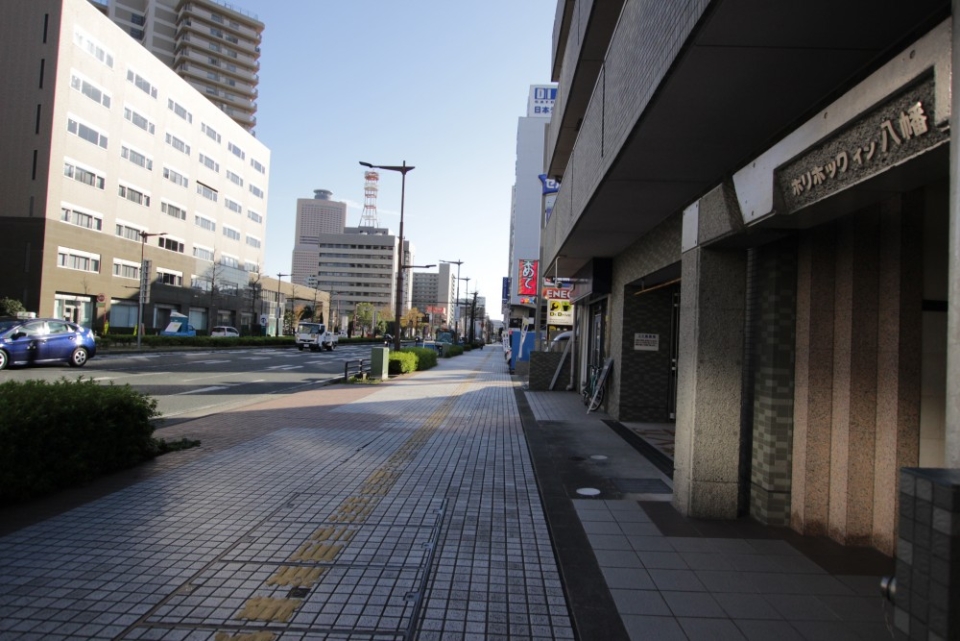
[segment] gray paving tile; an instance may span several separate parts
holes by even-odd
[[[611,594],[616,604],[618,612],[622,615],[639,615],[672,616],[672,612],[658,590],[633,590],[611,589]]]
[[[735,619],[783,620],[783,618],[762,595],[756,594],[728,593],[714,593],[713,596],[729,617]]]
[[[606,581],[608,588],[615,589],[650,590],[657,588],[647,571],[642,569],[628,568],[620,568],[602,567],[601,569]]]
[[[630,536],[661,536],[661,532],[653,523],[644,521],[628,521],[617,519],[620,527],[624,534]]]
[[[803,636],[790,623],[783,621],[734,619],[734,623],[741,631],[748,641],[804,641]]]
[[[643,565],[636,553],[632,551],[610,550],[594,550],[594,554],[597,559],[598,564],[603,567],[642,569]]]
[[[623,533],[620,526],[617,522],[612,520],[608,521],[602,521],[580,520],[586,534],[622,535]]]
[[[629,636],[632,641],[689,641],[689,637],[684,632],[677,620],[672,617],[633,615],[623,615],[622,619],[627,630]]]
[[[878,621],[883,620],[884,612],[884,602],[881,596],[870,597],[854,596],[831,596],[827,595],[817,597],[823,603],[836,615],[842,620],[853,621]]]
[[[592,548],[600,550],[633,550],[626,536],[621,535],[599,534],[592,534],[588,533],[587,536]]]
[[[825,574],[795,574],[790,576],[792,583],[796,585],[799,593],[817,595],[856,596],[852,587],[833,576]],[[860,594],[859,596],[879,596],[878,581],[874,581],[874,591],[867,595]]]
[[[684,631],[690,639],[701,641],[745,641],[746,638],[732,621],[728,619],[690,618],[680,618],[678,620]]]
[[[822,602],[817,597],[804,595],[766,594],[765,598],[784,618],[790,621],[835,621],[839,618]]]
[[[679,555],[688,568],[696,570],[713,570],[717,571],[728,570],[733,570],[733,565],[725,558],[718,554],[712,553],[680,552]]]
[[[707,592],[689,592],[661,591],[661,595],[666,602],[675,617],[692,617],[725,618],[727,615],[715,599]]]
[[[822,641],[828,639],[831,641],[864,641],[864,637],[862,637],[850,627],[844,623],[832,621],[818,621],[809,620],[805,621],[795,621],[791,622],[800,634],[803,639],[807,641]]]
[[[696,570],[696,575],[709,592],[716,593],[749,593],[758,594],[762,591],[755,581],[752,581],[742,573],[731,571],[706,571]]]
[[[690,570],[651,569],[648,573],[658,589],[662,591],[666,590],[681,591],[706,591],[705,587],[699,580],[695,572]]]
[[[683,560],[679,553],[673,552],[647,551],[638,551],[637,554],[644,566],[649,569],[668,569],[683,570],[690,569]]]
[[[661,536],[629,536],[628,539],[632,548],[637,551],[659,551],[668,552],[674,549],[666,538]]]

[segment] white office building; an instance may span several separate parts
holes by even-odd
[[[0,69],[4,119],[0,123],[4,152],[0,157],[0,188],[5,198],[0,214],[0,296],[14,297],[42,316],[66,316],[99,331],[135,327],[142,258],[148,259],[148,301],[143,320],[147,330],[165,325],[172,311],[187,314],[200,329],[217,324],[252,326],[258,309],[248,290],[249,277],[263,264],[266,229],[270,150],[85,0],[33,0],[7,5],[0,28],[0,48],[5,60],[18,60]]]
[[[291,275],[292,282],[313,287],[316,283],[319,269],[319,239],[322,234],[343,234],[346,225],[347,203],[334,200],[329,190],[317,189],[313,198],[302,198],[296,201],[295,243],[292,257]]]

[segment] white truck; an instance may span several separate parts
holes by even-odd
[[[335,349],[339,339],[338,335],[328,331],[323,323],[300,322],[297,328],[295,339],[298,349],[302,351],[306,347],[313,351],[317,351],[324,349],[331,351]]]

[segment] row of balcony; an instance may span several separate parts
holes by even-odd
[[[188,77],[224,88],[225,91],[232,91],[238,93],[244,98],[254,100],[258,97],[259,93],[257,88],[246,83],[237,83],[231,84],[233,80],[220,74],[214,74],[218,77],[211,77],[211,68],[204,66],[194,65],[187,63],[179,64],[175,67],[176,71],[183,77]]]
[[[242,53],[246,53],[256,60],[260,54],[260,47],[252,41],[227,34],[217,25],[188,19],[179,22],[177,26],[177,38],[188,40],[192,34],[205,38],[217,43],[225,43],[226,47],[231,47]]]
[[[178,16],[178,22],[191,18],[229,30],[243,37],[243,38],[260,44],[262,37],[263,24],[254,16],[247,14],[242,9],[214,0],[209,4],[200,7],[201,3],[185,2],[179,7]],[[214,11],[210,4],[215,5],[218,11]],[[224,15],[221,16],[221,8]]]

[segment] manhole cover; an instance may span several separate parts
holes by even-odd
[[[600,490],[593,488],[580,488],[576,490],[577,494],[584,496],[596,496],[600,494]]]
[[[618,490],[625,493],[665,494],[673,493],[671,489],[666,483],[659,479],[627,478],[618,478],[613,481]]]

